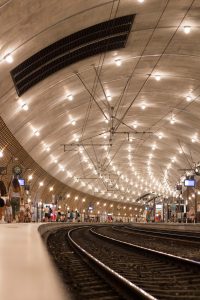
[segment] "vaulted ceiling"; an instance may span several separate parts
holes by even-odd
[[[65,184],[78,190],[100,197],[117,201],[133,202],[142,195],[152,191],[166,196],[171,194],[176,183],[182,174],[180,169],[189,168],[199,160],[199,141],[200,127],[199,118],[200,106],[199,102],[200,88],[200,28],[200,0],[75,0],[9,0],[0,2],[0,114],[6,124],[22,146],[43,169]],[[36,53],[59,40],[96,24],[127,15],[136,15],[124,48],[108,51],[79,60],[51,74],[30,88],[19,97],[10,73],[15,68]]]

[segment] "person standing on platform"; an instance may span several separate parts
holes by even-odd
[[[18,218],[20,210],[20,202],[22,198],[21,189],[19,182],[17,178],[14,178],[11,185],[9,192],[9,198],[11,202],[12,209],[13,221],[18,221]]]
[[[12,221],[12,209],[10,200],[9,197],[6,201],[5,215],[5,219],[7,223],[11,223]]]
[[[3,181],[0,181],[0,222],[6,223],[5,222],[4,218],[5,206],[6,199],[5,197],[7,193],[5,185]]]

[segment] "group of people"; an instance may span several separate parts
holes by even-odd
[[[27,221],[29,220],[30,216],[30,210],[28,202],[24,204],[24,210],[19,210],[23,203],[23,200],[21,188],[19,182],[17,178],[14,178],[11,183],[8,192],[5,185],[3,181],[1,179],[0,184],[0,223],[22,222]]]
[[[44,209],[44,221],[47,222],[51,222],[55,221],[60,222],[80,222],[80,214],[77,210],[75,211],[71,210],[71,211],[69,210],[65,212],[64,212],[59,209],[57,211],[53,209],[49,206],[46,206]]]

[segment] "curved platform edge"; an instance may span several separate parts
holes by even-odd
[[[54,266],[43,241],[38,230],[41,224],[26,223],[28,224],[15,223],[10,224],[1,224],[0,227],[0,299],[5,300],[22,300],[26,299],[33,300],[67,300],[72,298],[68,295]]]

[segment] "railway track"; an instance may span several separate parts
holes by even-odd
[[[110,274],[109,276],[107,272],[107,278],[113,274],[115,278],[110,280],[122,279],[131,289],[132,294],[130,299],[139,299],[136,293],[137,288],[142,299],[161,299],[165,300],[174,299],[200,299],[200,263],[187,259],[138,246],[106,236],[101,232],[103,227],[98,226],[93,229],[85,228],[84,227],[73,229],[68,233],[68,237],[77,249],[83,253],[85,252],[102,264],[103,267],[106,267]]]
[[[69,229],[65,227],[65,228],[57,230],[52,234],[50,234],[47,240],[47,246],[50,253],[59,271],[61,277],[68,291],[71,295],[71,299],[80,300],[119,300],[126,299],[119,295],[119,293],[113,288],[100,276],[98,274],[91,262],[89,261],[79,253],[78,255],[74,250],[69,241],[67,236]]]
[[[134,232],[142,234],[146,234],[150,236],[155,236],[173,239],[185,241],[195,243],[195,242],[200,243],[200,233],[198,232],[192,233],[194,232],[182,232],[174,230],[171,230],[169,231],[165,229],[166,230],[150,229],[145,229],[134,226],[123,226],[124,229],[127,230]]]
[[[111,231],[111,236],[115,236],[114,232],[116,232],[116,237],[120,233],[120,238],[127,242],[131,242],[135,244],[156,250],[166,252],[175,255],[179,254],[177,255],[187,258],[198,261],[200,261],[200,242],[197,240],[193,240],[189,235],[187,239],[182,237],[182,235],[180,239],[179,236],[176,239],[176,235],[170,236],[168,234],[164,235],[158,235],[153,232],[147,233],[143,230],[141,231],[132,229],[132,226],[128,227],[126,225],[116,226],[115,225],[109,228],[107,226],[108,234],[109,235]],[[111,230],[112,227],[112,232]]]

